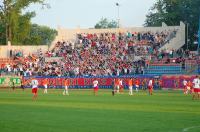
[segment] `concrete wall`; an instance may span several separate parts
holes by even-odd
[[[59,28],[57,29],[58,31],[58,36],[56,38],[57,42],[58,40],[61,41],[65,41],[74,40],[76,36],[77,33],[92,33],[90,34],[97,33],[104,33],[108,32],[113,33],[119,33],[117,32],[126,33],[127,31],[134,32],[147,32],[149,31],[154,32],[158,32],[171,30],[180,29],[180,26],[166,26],[166,24],[162,24],[164,25],[161,27],[138,27],[128,28],[112,29],[78,29],[80,28],[74,29],[66,29],[62,28],[64,29]]]
[[[169,43],[165,45],[161,48],[159,49],[162,50],[168,49],[172,49],[176,50],[181,48],[185,43],[185,24],[182,22],[180,22],[180,26],[179,29],[176,34],[176,37],[169,41]]]
[[[8,45],[6,46],[0,46],[0,58],[5,58],[9,57],[10,51],[11,50],[15,50],[24,52],[22,53],[24,54],[28,54],[26,55],[30,54],[35,53],[40,49],[43,51],[47,51],[48,50],[48,46],[14,46]]]

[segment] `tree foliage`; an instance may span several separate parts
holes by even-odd
[[[46,26],[40,26],[36,24],[33,24],[31,28],[29,36],[26,36],[28,37],[24,39],[23,44],[32,44],[33,41],[35,45],[45,44],[49,44],[54,40],[56,35],[57,35],[57,31]]]
[[[161,26],[161,23],[164,22],[168,25],[177,25],[182,21],[189,24],[189,38],[192,40],[194,40],[194,34],[196,34],[198,30],[199,19],[200,13],[200,0],[157,0],[155,4],[151,8],[149,13],[147,14],[144,26]]]
[[[6,34],[5,25],[2,20],[1,18],[0,20],[0,44],[5,44],[6,42]]]
[[[96,29],[100,29],[113,28],[117,28],[118,26],[117,22],[113,20],[111,21],[110,21],[106,18],[101,18],[101,19],[95,26]]]
[[[31,24],[31,18],[32,18],[36,15],[35,12],[26,12],[22,14],[22,11],[28,7],[32,4],[38,3],[42,5],[43,6],[47,6],[49,5],[43,2],[46,0],[2,0],[2,2],[0,2],[0,32],[0,43],[4,43],[4,45],[7,41],[11,41],[12,44],[25,44],[26,41],[34,37],[31,35],[33,31],[32,29],[36,26]],[[52,37],[51,35],[55,35],[55,31],[48,28],[48,32],[52,33],[50,36]],[[34,44],[40,41],[29,41],[33,43],[28,43],[30,44]],[[43,39],[40,35],[41,41],[39,42],[44,42],[44,37]],[[37,26],[42,29],[38,30],[39,31],[43,30],[43,27]],[[50,42],[46,41],[45,42],[47,43],[40,43],[42,44],[46,44]],[[33,36],[37,38],[39,36]],[[45,39],[46,40],[50,38]]]

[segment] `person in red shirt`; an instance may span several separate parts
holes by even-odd
[[[120,80],[121,79],[117,78],[115,84],[117,91],[117,93],[119,93],[120,85]]]
[[[188,81],[186,85],[186,93],[187,95],[190,91],[191,94],[192,89],[192,85],[191,81]]]
[[[42,83],[44,87],[44,94],[47,94],[47,90],[48,86],[47,87],[48,83],[48,79],[46,77],[42,82]]]
[[[136,78],[135,83],[136,92],[138,92],[139,88],[139,85],[140,83],[138,78]]]
[[[128,81],[129,89],[129,95],[133,95],[132,91],[133,81],[131,77]]]
[[[69,85],[69,79],[67,77],[64,81],[64,88],[65,88],[63,92],[63,95],[69,95],[68,89]]]

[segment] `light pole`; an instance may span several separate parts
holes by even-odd
[[[118,28],[120,28],[120,4],[118,3],[116,3],[117,9],[117,16]]]
[[[185,41],[186,48],[188,51],[189,47],[189,40],[190,42],[189,37],[189,23],[186,21],[184,22],[186,26],[185,27],[185,38],[186,36]]]
[[[189,23],[186,23],[187,27],[187,43],[186,41],[187,45],[187,51],[189,48],[189,41],[188,37],[189,33]]]

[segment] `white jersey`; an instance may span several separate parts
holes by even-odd
[[[93,87],[97,87],[98,85],[98,81],[96,80],[94,81],[93,82]]]
[[[187,85],[187,81],[185,79],[183,82],[184,87],[185,86]]]
[[[119,83],[120,86],[122,86],[122,80],[120,80]]]
[[[200,79],[196,78],[193,80],[194,88],[200,88]]]
[[[34,79],[35,80],[32,80],[31,84],[32,86],[32,90],[34,88],[38,88],[38,80]]]
[[[149,80],[148,86],[152,86],[153,85],[153,81],[151,80]]]

